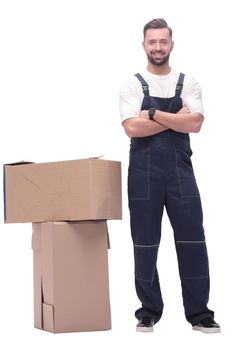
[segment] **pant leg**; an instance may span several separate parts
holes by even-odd
[[[183,302],[185,310],[186,319],[193,325],[197,324],[203,318],[209,316],[214,317],[214,312],[208,309],[207,305],[209,298],[209,286],[210,288],[208,257],[206,244],[203,225],[203,217],[201,201],[192,166],[190,156],[187,152],[177,149],[174,153],[174,166],[170,168],[167,186],[166,203],[166,207],[169,218],[174,231],[174,235],[178,260],[179,271],[181,280]]]
[[[153,318],[156,323],[161,318],[163,307],[163,302],[161,294],[158,274],[157,269],[157,257],[161,234],[161,224],[164,202],[163,169],[163,157],[162,153],[156,152],[148,148],[131,152],[128,179],[128,190],[131,231],[134,248],[135,272],[135,285],[137,295],[143,306],[135,312],[135,316],[139,319],[143,316],[149,316]]]

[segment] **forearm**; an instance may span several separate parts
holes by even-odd
[[[135,118],[126,119],[123,123],[124,128],[126,133],[129,137],[144,137],[154,135],[166,130],[170,128],[166,126],[159,123],[155,121],[151,121],[151,120],[138,117],[133,117]]]
[[[169,113],[158,110],[157,109],[155,115],[154,119],[159,123],[167,127],[176,131],[184,133],[195,132],[199,132],[204,119],[202,115],[201,114],[196,112],[194,113],[187,113],[183,114],[179,113],[173,114],[175,113]]]

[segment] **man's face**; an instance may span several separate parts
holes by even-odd
[[[160,29],[148,29],[146,32],[145,38],[143,43],[143,47],[147,55],[148,59],[150,63],[156,66],[162,66],[169,60],[170,52],[171,52],[173,48],[173,44],[171,36],[170,36],[168,28],[162,28]]]

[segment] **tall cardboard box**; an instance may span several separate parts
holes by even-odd
[[[42,222],[48,221],[99,220],[122,219],[121,196],[121,162],[91,158],[85,159],[44,163],[25,163],[25,162],[10,164],[4,166],[4,211],[5,223]]]
[[[111,329],[111,319],[109,293],[108,264],[108,234],[106,221],[90,221],[73,223],[59,222],[36,223],[32,224],[33,230],[32,243],[34,262],[34,324],[36,328],[42,329],[53,333],[68,332],[98,331]]]

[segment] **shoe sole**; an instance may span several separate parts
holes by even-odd
[[[203,333],[210,334],[217,333],[221,333],[221,329],[219,328],[207,328],[203,327],[193,326],[192,329],[196,331],[199,331]]]
[[[145,333],[149,332],[153,332],[153,327],[136,327],[136,331],[139,332],[145,332]]]

